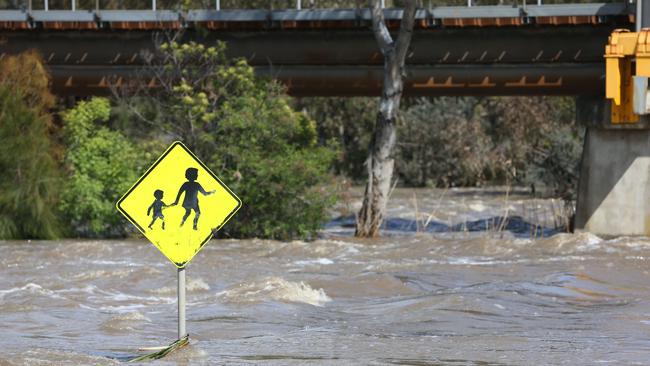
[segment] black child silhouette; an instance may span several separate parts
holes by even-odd
[[[158,189],[154,193],[155,200],[149,207],[147,211],[147,215],[148,217],[153,209],[153,217],[151,222],[148,227],[150,230],[157,218],[160,218],[162,222],[162,228],[164,231],[165,227],[164,216],[162,212],[163,208],[168,206],[162,200],[164,193],[163,191]]]
[[[186,220],[190,214],[191,210],[195,210],[195,216],[193,222],[193,229],[197,231],[197,225],[200,214],[200,210],[198,200],[198,194],[199,192],[206,196],[214,193],[214,191],[206,192],[200,184],[196,180],[198,177],[198,170],[195,168],[188,168],[185,173],[185,176],[188,181],[181,186],[179,190],[175,202],[171,205],[177,205],[181,195],[184,191],[185,195],[182,205],[186,210],[180,225],[183,226]]]

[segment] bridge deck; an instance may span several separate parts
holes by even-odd
[[[365,9],[335,9],[331,10],[195,10],[187,12],[161,11],[0,11],[0,58],[35,47],[42,53],[53,75],[55,91],[62,94],[105,94],[110,80],[126,80],[133,77],[145,62],[143,54],[153,48],[153,35],[164,30],[185,30],[184,37],[209,44],[219,39],[228,42],[229,57],[246,57],[259,73],[281,79],[293,95],[378,95],[381,85],[383,60],[369,29],[370,13]],[[405,85],[405,93],[415,95],[502,95],[547,94],[559,95],[602,94],[604,89],[604,64],[602,56],[607,37],[613,29],[631,27],[634,9],[624,3],[527,6],[526,8],[507,6],[444,7],[418,10],[416,27],[408,60],[409,72]],[[386,9],[385,13],[389,26],[397,28],[401,15],[400,9]]]
[[[186,12],[167,10],[80,10],[76,11],[60,10],[34,10],[30,11],[12,10],[0,10],[0,29],[153,29],[175,29],[201,27],[212,29],[289,29],[294,28],[321,29],[366,27],[371,19],[369,9],[268,10],[253,9],[251,10],[191,10]],[[416,14],[416,28],[422,28],[480,26],[516,26],[542,24],[594,24],[611,23],[614,17],[621,21],[633,21],[633,8],[627,3],[601,3],[597,4],[565,4],[518,7],[508,6],[438,7],[427,9],[419,9]],[[398,26],[402,13],[402,9],[385,9],[384,13],[389,26]]]

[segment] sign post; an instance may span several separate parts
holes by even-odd
[[[185,276],[185,268],[178,268],[178,292],[177,290],[178,296],[178,339],[182,338],[187,334],[186,330],[185,303],[185,283],[186,285]]]
[[[178,335],[179,341],[187,336],[185,317],[185,267],[191,260],[223,225],[235,214],[242,205],[241,200],[184,145],[177,141],[170,146],[116,204],[117,209],[155,246],[177,267],[178,285]]]

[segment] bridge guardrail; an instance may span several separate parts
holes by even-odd
[[[79,11],[122,10],[170,10],[174,11],[205,10],[294,10],[352,9],[362,9],[367,6],[366,1],[350,0],[285,0],[265,1],[269,5],[264,7],[255,6],[257,2],[251,2],[211,0],[195,0],[188,8],[183,9],[178,0],[151,0],[130,2],[124,7],[116,6],[123,1],[116,2],[109,0],[0,0],[0,11],[11,10],[24,10],[29,12],[37,10],[50,11],[58,10]],[[570,5],[604,3],[634,4],[632,0],[583,0],[579,3],[563,0],[424,0],[421,7],[428,10],[444,7],[504,6],[525,9],[532,5]],[[389,9],[395,7],[392,1],[382,0],[382,7]]]
[[[364,8],[356,9],[322,9],[304,10],[288,9],[268,10],[262,9],[240,10],[227,10],[199,9],[186,11],[168,10],[51,10],[0,10],[0,29],[56,29],[60,30],[73,29],[178,29],[204,26],[209,29],[220,29],[232,27],[259,29],[323,28],[327,27],[342,28],[357,28],[367,26],[371,18],[370,9]],[[635,7],[627,3],[593,3],[585,4],[530,5],[525,8],[502,5],[494,6],[442,6],[428,9],[422,8],[416,11],[416,28],[434,28],[440,26],[460,27],[471,26],[517,26],[531,24],[559,25],[564,24],[597,24],[611,22],[624,26],[631,23]],[[402,9],[390,8],[383,11],[390,28],[398,26],[402,13]]]

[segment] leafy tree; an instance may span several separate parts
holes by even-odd
[[[54,105],[54,98],[48,89],[49,77],[43,66],[42,58],[32,51],[20,55],[5,57],[0,63],[0,142],[0,208],[0,238],[8,239],[29,238],[49,239],[58,237],[61,233],[56,208],[60,183],[58,168],[58,148],[53,137],[55,128],[47,111]]]
[[[220,233],[227,236],[244,237],[254,236],[283,239],[312,236],[328,217],[327,210],[334,202],[333,188],[329,187],[331,166],[336,156],[336,148],[319,144],[315,122],[303,113],[293,110],[283,88],[275,82],[256,78],[253,70],[244,59],[231,60],[225,57],[225,44],[219,43],[209,46],[194,42],[184,43],[174,38],[159,44],[157,54],[151,56],[151,63],[148,67],[155,77],[151,83],[160,87],[155,88],[123,89],[118,91],[121,109],[128,112],[153,135],[162,140],[179,139],[188,145],[245,203],[237,215]]]
[[[362,97],[341,97],[337,98],[327,97],[300,98],[294,101],[296,109],[302,110],[309,116],[317,121],[317,129],[320,140],[323,144],[333,140],[341,149],[335,164],[335,169],[337,174],[346,176],[357,182],[361,182],[366,176],[365,162],[367,158],[367,147],[370,141],[376,117],[377,103],[376,98]]]
[[[226,104],[216,133],[219,143],[210,159],[210,165],[227,177],[232,177],[229,184],[244,200],[244,209],[227,228],[227,234],[237,236],[248,236],[253,235],[281,239],[309,236],[316,232],[327,217],[325,212],[334,202],[333,188],[325,186],[329,181],[329,171],[336,153],[332,148],[318,145],[315,122],[304,115],[291,109],[287,99],[274,83],[257,89],[252,95],[247,93],[231,100]]]
[[[93,98],[89,101],[79,102],[74,108],[63,113],[65,140],[67,144],[67,150],[65,154],[65,162],[69,172],[60,203],[61,210],[76,234],[84,236],[108,236],[123,235],[125,231],[125,221],[116,213],[115,203],[137,179],[141,171],[139,164],[142,159],[142,151],[120,133],[103,126],[109,118],[111,108],[108,100],[104,98]]]
[[[398,160],[396,167],[399,176],[403,183],[410,186],[471,186],[494,177],[492,170],[499,169],[491,158],[491,140],[484,130],[479,110],[480,106],[475,98],[458,98],[447,97],[431,99],[422,98],[404,111],[399,119],[400,132],[396,155]]]

